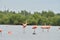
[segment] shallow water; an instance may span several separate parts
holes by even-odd
[[[43,33],[42,30],[40,27],[42,26],[38,26],[38,28],[36,30],[36,35],[31,34],[33,33],[32,25],[31,27],[30,25],[26,27],[25,31],[24,33],[23,29],[21,25],[0,25],[0,29],[1,29],[4,31],[0,32],[0,40],[60,40],[60,30],[58,30],[59,26],[51,26],[51,28],[48,33],[45,29]],[[11,31],[12,33],[10,36],[8,33],[8,31]]]

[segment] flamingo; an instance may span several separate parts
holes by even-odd
[[[11,35],[12,33],[12,31],[8,31],[8,34]]]
[[[41,27],[42,29],[47,29],[48,33],[49,32],[50,26],[45,26],[47,25]],[[45,30],[43,30],[43,31],[44,31]]]
[[[58,28],[59,29],[60,31],[60,28]]]
[[[0,32],[2,32],[2,29],[0,29]]]
[[[35,25],[31,28],[34,30],[33,34],[35,35],[36,34],[35,31],[37,27],[37,25]]]
[[[2,29],[0,29],[0,36],[2,36]]]
[[[22,27],[23,25],[23,33],[25,33],[25,29],[27,25],[27,23],[23,23]]]
[[[59,27],[57,31],[59,31],[60,29]]]

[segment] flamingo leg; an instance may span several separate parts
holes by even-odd
[[[25,28],[23,28],[23,33],[25,33]]]
[[[33,35],[37,34],[35,32],[35,28],[33,34]]]
[[[46,31],[49,32],[49,29]]]
[[[44,32],[44,29],[42,29],[42,32]]]
[[[0,32],[0,36],[2,36],[2,32]]]

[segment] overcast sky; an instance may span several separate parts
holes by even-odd
[[[60,0],[0,0],[0,10],[3,10],[8,9],[14,11],[18,12],[16,11],[26,10],[32,12],[37,11],[41,12],[40,11],[44,10],[48,11],[46,10],[51,10],[58,13],[59,11],[60,13]]]

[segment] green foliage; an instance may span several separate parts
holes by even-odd
[[[26,20],[28,24],[31,25],[37,24],[38,25],[43,25],[44,24],[49,25],[47,24],[54,25],[59,25],[60,27],[60,13],[56,14],[54,12],[50,11],[42,11],[42,13],[38,12],[34,12],[33,14],[30,12],[25,11],[27,10],[22,10],[22,11],[17,13],[12,11],[6,10],[4,11],[0,11],[0,24],[11,24],[18,25],[24,23],[26,23]]]

